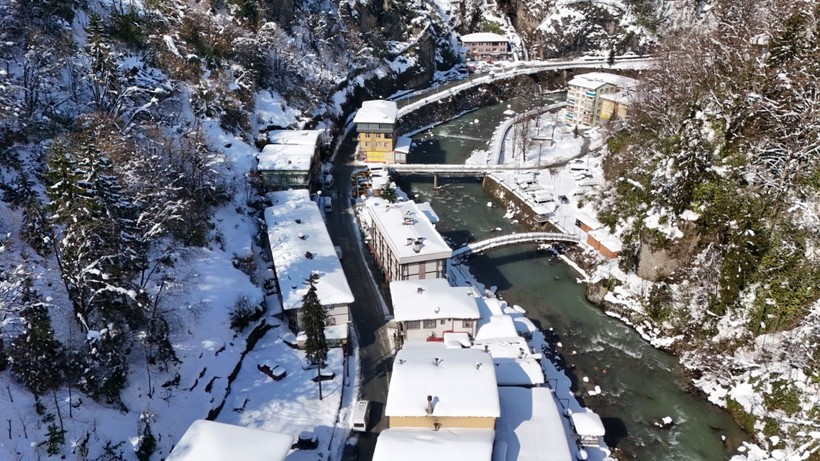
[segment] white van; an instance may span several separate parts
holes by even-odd
[[[353,425],[352,430],[366,433],[369,420],[370,406],[370,401],[366,400],[358,400],[353,410],[353,420],[352,418]]]

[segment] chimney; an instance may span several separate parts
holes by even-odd
[[[427,397],[427,402],[426,413],[428,416],[432,415],[433,411],[432,397],[433,396],[429,395]]]
[[[441,359],[437,357],[434,360],[434,365],[437,366],[441,363]]]
[[[478,361],[480,362],[476,362],[476,369],[479,370],[482,364],[482,362]]]
[[[413,250],[415,253],[419,253],[420,252],[422,243],[420,239],[418,239],[414,241],[413,246]]]
[[[424,291],[425,291],[423,287],[419,286],[418,288],[417,286],[417,293],[420,294],[424,293]]]
[[[408,237],[406,240],[406,245],[408,246],[412,244],[413,244],[414,240],[412,237]]]

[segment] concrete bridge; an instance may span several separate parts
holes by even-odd
[[[575,244],[581,242],[577,236],[568,234],[560,233],[531,232],[529,233],[516,233],[505,235],[471,243],[454,250],[452,254],[452,258],[466,258],[473,254],[479,254],[501,248],[518,245],[535,244],[559,242]]]
[[[426,105],[442,100],[460,92],[473,88],[477,86],[522,75],[526,75],[551,70],[576,69],[606,70],[627,69],[643,69],[651,67],[657,59],[650,57],[641,57],[634,59],[622,60],[618,59],[611,67],[605,58],[591,60],[587,59],[540,61],[520,61],[509,67],[503,67],[486,74],[474,76],[462,83],[455,86],[440,89],[426,95],[422,98],[406,104],[398,109],[398,117],[400,118]]]

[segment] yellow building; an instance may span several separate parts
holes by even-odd
[[[390,428],[423,428],[432,430],[447,429],[494,429],[496,420],[500,415],[500,408],[495,367],[489,354],[479,349],[448,348],[441,342],[415,342],[405,344],[395,357],[385,410]]]
[[[629,98],[625,90],[617,93],[602,95],[601,100],[600,121],[618,120],[623,120],[627,117],[629,102]]]
[[[357,128],[358,135],[357,137],[359,158],[369,163],[395,163],[394,152],[396,137],[396,125],[398,110],[395,102],[382,100],[372,100],[363,102],[361,107],[354,118]]]
[[[567,123],[593,126],[598,124],[603,119],[604,107],[608,98],[621,93],[627,89],[632,89],[637,84],[636,80],[618,75],[599,72],[594,72],[578,75],[568,82],[567,106],[566,115]],[[613,104],[608,110],[607,115],[611,117],[611,113],[617,113],[617,108]]]

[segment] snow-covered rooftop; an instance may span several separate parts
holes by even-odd
[[[545,380],[544,374],[539,361],[541,354],[533,354],[525,339],[521,337],[515,338],[476,341],[472,347],[478,349],[486,351],[491,355],[496,369],[496,378],[499,386],[530,386],[543,384]]]
[[[272,206],[265,209],[265,218],[272,255],[282,297],[283,308],[287,310],[301,308],[302,298],[307,292],[306,280],[315,272],[319,277],[316,284],[319,301],[325,306],[351,303],[354,299],[346,278],[316,202],[311,201],[307,190],[289,190],[270,193]]]
[[[401,202],[391,204],[387,201],[379,198],[368,198],[365,203],[372,219],[373,225],[377,226],[401,264],[434,259],[447,258],[452,257],[452,251],[425,214],[416,205],[413,201]],[[418,253],[414,243],[418,238],[422,240]]]
[[[602,72],[592,72],[590,73],[581,74],[576,76],[568,82],[568,86],[576,86],[588,89],[597,89],[606,84],[614,85],[620,88],[625,88],[637,86],[637,80],[628,77]]]
[[[583,436],[597,436],[601,437],[605,435],[605,430],[601,418],[596,413],[589,411],[584,412],[579,412],[571,414],[571,418],[577,434]]]
[[[315,154],[314,146],[308,145],[296,145],[274,144],[268,144],[263,149],[261,153],[257,155],[258,161],[258,170],[265,171],[309,171]]]
[[[479,322],[478,329],[475,340],[477,342],[494,340],[499,339],[506,339],[519,337],[513,318],[507,315],[493,315],[488,318],[482,318]]]
[[[507,451],[505,459],[521,461],[569,461],[573,460],[562,419],[551,390],[545,387],[530,388],[506,387],[499,389],[502,413],[497,425],[497,440],[506,442]]]
[[[575,215],[575,220],[579,221],[592,229],[598,229],[603,227],[603,224],[601,223],[595,218],[582,211],[578,211]]]
[[[231,461],[235,460],[252,461],[279,461],[284,460],[291,448],[293,437],[284,434],[265,431],[200,419],[193,422],[189,427],[166,459],[168,461]]]
[[[323,130],[274,130],[268,132],[268,139],[271,144],[302,145],[317,146],[319,139],[323,132]]]
[[[448,349],[441,343],[407,343],[396,355],[384,414],[389,417],[427,417],[427,396],[432,396],[433,416],[470,417],[484,417],[497,418],[500,414],[497,383],[492,359],[489,354],[477,349]]]
[[[353,122],[357,124],[365,123],[376,124],[392,124],[396,122],[398,111],[397,105],[394,101],[380,100],[371,100],[363,102],[361,107],[354,118]]]
[[[396,141],[394,149],[395,152],[402,152],[408,154],[410,151],[412,143],[412,138],[405,136],[399,136]]]
[[[611,251],[616,252],[620,252],[622,249],[622,243],[620,239],[613,235],[605,228],[601,228],[589,232],[589,234],[604,246]]]
[[[419,210],[427,216],[428,220],[434,225],[438,223],[440,219],[433,209],[429,202],[423,202],[421,203],[417,203],[416,205]]]
[[[508,42],[508,39],[504,36],[498,34],[486,32],[479,32],[460,36],[460,40],[464,43],[487,42]]]
[[[479,319],[479,312],[472,287],[451,287],[446,279],[427,279],[420,280],[394,281],[390,283],[390,290],[394,312],[394,321],[406,321],[430,319]]]
[[[488,461],[492,459],[493,442],[495,437],[495,431],[490,429],[463,429],[453,428],[444,430],[434,431],[427,429],[405,428],[391,428],[383,431],[378,435],[372,461],[451,461],[455,460]]]

